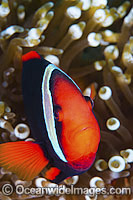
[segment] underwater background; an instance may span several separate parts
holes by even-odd
[[[107,189],[111,187],[118,188],[131,187],[133,191],[133,84],[132,80],[133,70],[133,14],[132,1],[118,0],[55,0],[51,1],[45,0],[1,0],[0,3],[0,142],[18,141],[20,140],[33,141],[24,111],[21,87],[22,55],[32,50],[36,51],[49,61],[59,67],[72,77],[79,86],[85,96],[89,96],[91,90],[94,98],[94,112],[100,127],[101,139],[95,162],[87,172],[79,176],[75,176],[61,183],[64,187],[68,187],[72,184],[76,187],[90,188],[96,187],[101,188],[106,187]],[[132,194],[99,195],[95,194],[93,197],[87,194],[81,195],[53,194],[49,195],[41,194],[27,194],[18,195],[14,192],[7,196],[0,192],[0,200],[35,199],[57,199],[61,200],[92,199],[104,199],[108,200],[117,199],[133,199]],[[35,187],[56,187],[58,186],[47,181],[41,174],[32,181],[22,181],[14,174],[0,167],[0,189],[6,183],[10,184],[14,187],[20,184],[30,188]]]

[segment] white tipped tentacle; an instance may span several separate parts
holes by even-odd
[[[120,156],[115,156],[111,157],[108,163],[108,165],[111,171],[116,172],[120,172],[124,170],[125,168],[125,163],[124,159]]]

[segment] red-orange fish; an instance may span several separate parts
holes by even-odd
[[[35,51],[31,51],[22,57],[23,62],[22,83],[23,96],[25,108],[25,110],[32,134],[36,141],[34,142],[24,142],[26,141],[11,142],[0,144],[0,166],[5,168],[17,174],[22,180],[31,180],[41,172],[43,172],[44,177],[53,182],[58,183],[70,176],[80,174],[88,170],[94,161],[100,139],[100,133],[98,124],[94,116],[90,102],[92,98],[84,97],[80,89],[70,77],[60,69],[44,59],[37,53]]]

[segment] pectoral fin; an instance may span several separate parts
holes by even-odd
[[[2,167],[18,175],[19,178],[23,180],[31,180],[39,174],[42,170],[48,163],[49,162],[44,155],[43,151],[42,150],[38,144],[31,142],[19,141],[17,142],[10,142],[2,144],[0,144],[0,167]]]

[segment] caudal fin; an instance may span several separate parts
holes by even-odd
[[[23,180],[31,180],[39,174],[48,163],[49,161],[46,159],[42,150],[38,144],[31,142],[19,141],[17,142],[10,142],[2,144],[0,144],[0,167],[2,167],[18,175],[19,178]]]

